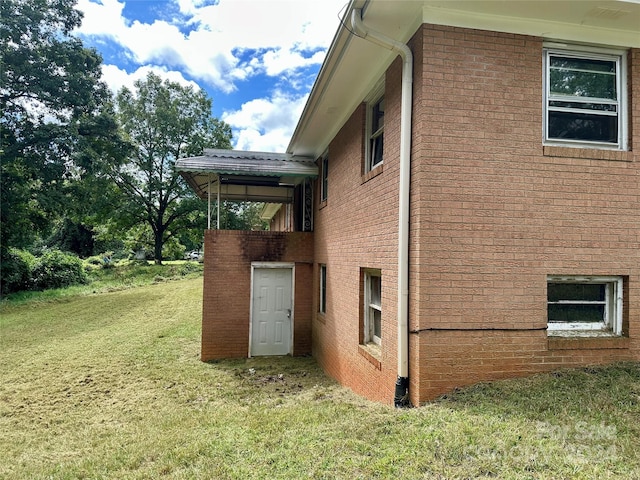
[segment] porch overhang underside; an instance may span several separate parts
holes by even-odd
[[[176,169],[194,190],[201,199],[217,199],[219,194],[220,200],[278,203],[293,203],[295,186],[318,176],[318,168],[311,158],[297,157],[287,154],[223,150],[212,150],[205,150],[203,156],[180,159],[176,161]]]

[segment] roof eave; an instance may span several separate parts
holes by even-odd
[[[365,22],[374,29],[405,43],[422,23],[428,23],[535,36],[545,39],[623,47],[640,48],[640,3],[636,0],[525,0],[514,2],[495,0],[447,0],[395,1],[351,0],[345,9],[341,22],[287,148],[289,154],[298,154],[318,158],[324,151],[355,109],[363,100],[396,56],[391,52],[354,37],[350,31],[350,16],[353,9],[362,8]]]

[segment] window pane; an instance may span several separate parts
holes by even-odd
[[[594,72],[611,73],[615,73],[615,62],[611,60],[601,60],[585,58],[575,58],[552,55],[550,59],[550,66],[553,68],[575,70],[580,70]]]
[[[604,322],[605,305],[601,304],[577,304],[548,304],[548,322],[555,322],[572,323],[579,322]]]
[[[548,302],[555,302],[563,300],[568,301],[605,301],[605,296],[606,288],[604,284],[582,284],[560,283],[548,283]]]
[[[586,102],[578,102],[556,101],[549,101],[549,106],[552,107],[562,108],[579,109],[617,113],[617,104],[608,104],[602,103],[602,104]]]
[[[548,135],[550,139],[560,139],[581,140],[614,143],[618,143],[618,116],[597,115],[552,111],[548,111]]]
[[[371,168],[376,165],[377,165],[383,161],[383,135],[379,135],[371,140]]]
[[[326,266],[322,265],[320,269],[321,278],[320,279],[320,312],[325,314],[326,304]]]
[[[381,311],[373,309],[371,309],[371,312],[373,320],[373,333],[375,337],[381,338]]]
[[[384,126],[384,98],[377,103],[373,106],[372,111],[372,123],[371,134],[373,134],[377,131]]]
[[[375,166],[383,162],[384,110],[384,98],[381,98],[379,101],[371,106],[371,112],[370,127],[368,168],[370,170]]]
[[[325,157],[322,162],[322,180],[321,193],[321,197],[322,201],[327,199],[328,189],[328,159],[329,158]]]
[[[616,84],[616,62],[612,61],[555,57],[551,56],[550,61],[550,81],[549,90],[551,94],[617,100]]]
[[[381,277],[377,276],[370,276],[370,289],[371,287],[370,296],[370,304],[375,305],[379,307],[381,306]]]

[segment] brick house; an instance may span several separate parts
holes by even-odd
[[[237,198],[267,202],[264,215],[272,221],[272,232],[206,231],[202,359],[273,353],[258,346],[266,336],[286,341],[284,354],[313,354],[325,371],[359,394],[381,402],[420,404],[458,386],[568,367],[640,359],[640,156],[635,146],[640,138],[640,3],[633,1],[401,1],[351,0],[285,155],[210,151],[203,156],[178,162],[178,168],[203,198],[235,198],[230,183],[244,184],[245,190]],[[270,287],[282,273],[289,288],[274,287],[275,327],[258,319]],[[259,194],[259,188],[271,189],[273,196]]]

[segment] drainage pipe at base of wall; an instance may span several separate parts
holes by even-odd
[[[351,19],[352,27],[357,35],[378,45],[398,53],[403,60],[402,75],[400,145],[399,215],[398,240],[398,334],[398,376],[395,387],[394,404],[397,408],[409,406],[408,345],[408,299],[409,265],[408,261],[409,253],[409,211],[410,165],[412,98],[412,80],[413,58],[410,48],[405,44],[388,37],[365,26],[362,20],[362,9],[353,9]]]

